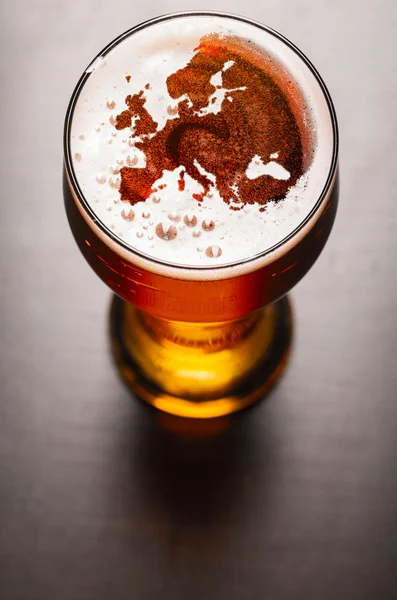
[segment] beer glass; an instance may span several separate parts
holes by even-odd
[[[110,317],[112,348],[120,374],[136,396],[160,410],[183,417],[202,418],[220,417],[240,410],[265,396],[278,380],[286,365],[290,349],[292,326],[291,307],[286,295],[313,265],[325,245],[334,221],[338,199],[338,171],[337,166],[338,138],[336,117],[330,96],[320,76],[308,60],[291,42],[267,27],[240,17],[215,13],[202,12],[169,15],[148,21],[128,31],[106,47],[96,58],[102,60],[125,39],[143,31],[149,36],[152,25],[196,15],[206,15],[239,21],[273,37],[299,60],[315,83],[330,125],[330,161],[326,180],[313,207],[299,225],[286,237],[265,251],[231,263],[215,265],[187,266],[176,255],[173,262],[150,256],[128,245],[100,220],[88,202],[76,176],[71,149],[71,125],[78,98],[92,72],[90,68],[85,71],[72,96],[66,115],[64,134],[64,200],[71,229],[78,246],[88,263],[113,292]]]

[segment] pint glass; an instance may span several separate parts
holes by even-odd
[[[271,29],[241,17],[208,12],[188,12],[156,18],[131,29],[108,45],[85,70],[72,96],[66,116],[64,135],[64,199],[71,230],[86,261],[114,293],[110,316],[112,348],[121,375],[136,395],[156,408],[180,416],[200,418],[218,417],[240,410],[265,396],[284,371],[290,348],[292,320],[287,293],[306,274],[321,252],[333,226],[338,200],[337,152],[338,138],[335,112],[328,92],[316,69],[294,45]],[[188,48],[183,58],[166,48]],[[310,107],[300,112],[299,93]],[[165,116],[155,117],[156,106],[163,106]],[[276,141],[265,158],[268,139]],[[163,63],[168,69],[162,80]],[[259,175],[251,174],[257,166]]]

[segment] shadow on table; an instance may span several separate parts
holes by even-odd
[[[134,420],[130,446],[124,446],[123,452],[129,453],[129,471],[131,480],[126,484],[134,489],[131,507],[124,506],[124,511],[134,510],[130,517],[133,522],[140,518],[148,522],[158,538],[167,538],[165,544],[189,549],[194,555],[200,548],[224,545],[232,532],[236,533],[236,527],[255,526],[250,515],[251,506],[258,503],[258,492],[261,504],[252,512],[264,514],[266,507],[267,490],[277,468],[274,452],[269,448],[268,435],[271,421],[265,425],[255,407],[231,418],[205,421],[193,421],[167,416],[142,406],[133,415]],[[256,488],[259,479],[261,490]]]

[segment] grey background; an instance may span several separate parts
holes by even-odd
[[[237,1],[169,2],[16,0],[2,3],[0,46],[1,116],[0,331],[0,484],[1,533],[0,592],[4,600],[29,599],[168,598],[177,599],[393,598],[396,587],[397,542],[396,397],[397,393],[396,258],[397,120],[396,3],[388,0]],[[286,376],[271,398],[243,417],[238,430],[225,439],[199,448],[163,435],[140,405],[131,400],[112,367],[107,347],[106,318],[110,293],[80,257],[65,219],[61,189],[63,119],[69,97],[85,65],[110,40],[139,21],[170,11],[205,8],[233,12],[262,21],[287,36],[307,54],[325,79],[335,103],[340,125],[341,200],[335,228],[319,261],[293,293],[296,313],[296,346]]]

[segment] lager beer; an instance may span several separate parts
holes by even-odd
[[[336,119],[329,94],[311,63],[289,42],[271,29],[239,17],[202,12],[172,15],[151,20],[123,34],[100,53],[84,72],[72,96],[65,122],[64,198],[70,225],[80,249],[93,269],[115,293],[111,318],[114,353],[123,376],[136,393],[151,404],[173,414],[203,418],[224,415],[242,408],[267,393],[282,372],[287,358],[291,331],[291,315],[285,294],[305,275],[323,248],[333,224],[338,200]]]

